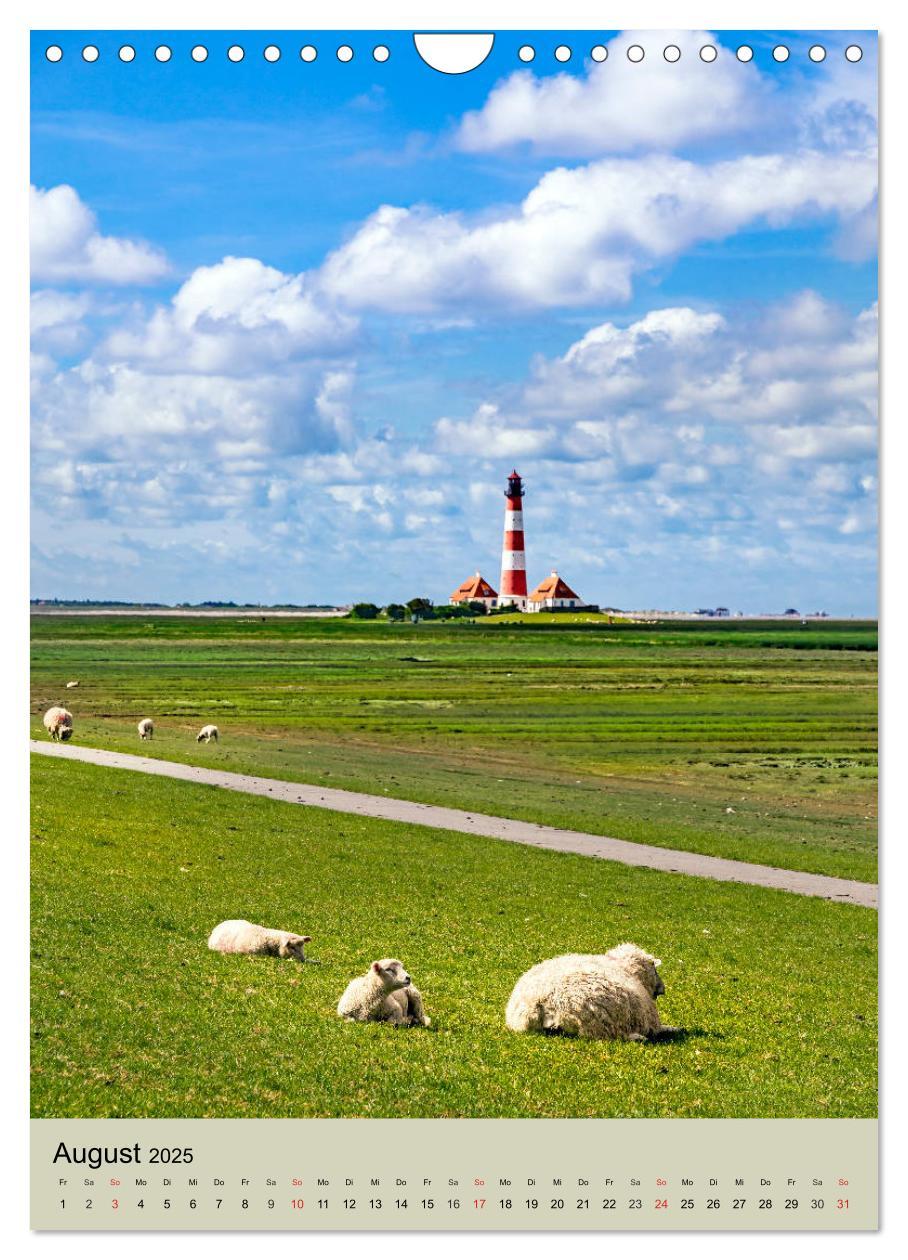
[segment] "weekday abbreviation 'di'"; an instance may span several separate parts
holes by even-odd
[[[499,605],[512,605],[525,611],[527,604],[527,593],[523,509],[524,488],[520,475],[514,469],[508,478],[508,485],[505,493],[506,501],[499,598]]]

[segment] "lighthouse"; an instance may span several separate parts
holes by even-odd
[[[523,514],[523,504],[524,490],[521,478],[514,469],[508,478],[508,485],[505,493],[506,503],[499,600],[499,606],[512,605],[522,610],[526,610],[527,594]]]

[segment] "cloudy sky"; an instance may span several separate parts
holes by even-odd
[[[171,61],[155,61],[156,36],[64,33],[62,62],[46,61],[47,34],[35,37],[32,74],[33,594],[38,597],[323,602],[446,596],[476,568],[497,586],[505,477],[514,464],[525,478],[528,579],[535,584],[555,566],[587,600],[624,608],[716,606],[761,613],[790,606],[856,615],[876,613],[876,54],[872,35],[680,32],[601,35],[609,56],[599,65],[587,55],[598,38],[506,33],[480,69],[457,77],[424,67],[405,34],[381,36],[392,56],[376,64],[369,35],[349,39],[357,55],[345,65],[333,53],[344,39],[320,32],[315,62],[300,61],[298,37],[244,33],[245,60],[229,62],[230,35],[170,34]],[[284,50],[274,65],[261,56],[270,41]],[[138,56],[124,65],[115,51],[128,41]],[[201,41],[211,54],[197,65],[188,50]],[[101,50],[93,65],[79,56],[88,41]],[[756,52],[746,65],[733,52],[744,41]],[[720,49],[712,64],[697,55],[705,43]],[[820,42],[828,55],[817,65],[806,50]],[[852,42],[865,50],[855,65],[843,53]],[[562,64],[552,54],[565,41],[574,55]],[[666,43],[682,50],[675,65],[661,55]],[[647,55],[636,65],[625,54],[635,42]],[[538,51],[527,65],[516,54],[528,42]],[[781,64],[770,53],[781,42],[792,54]]]

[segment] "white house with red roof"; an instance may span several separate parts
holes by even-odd
[[[584,602],[577,594],[554,570],[551,575],[540,583],[527,597],[527,612],[539,612],[556,609],[572,609],[585,607]]]
[[[462,602],[471,603],[482,603],[488,610],[496,605],[498,597],[497,593],[478,571],[474,575],[464,581],[451,595],[450,602],[454,604]]]

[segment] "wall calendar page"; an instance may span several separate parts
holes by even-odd
[[[31,1227],[38,1231],[871,1231],[877,1229],[877,33],[869,29],[387,30],[376,30],[36,29],[31,32]]]

